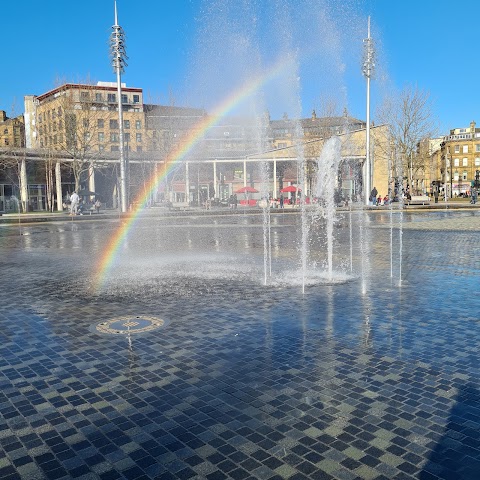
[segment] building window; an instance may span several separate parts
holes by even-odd
[[[83,126],[84,128],[88,128],[89,126],[89,120],[87,119],[83,119]]]
[[[116,120],[110,119],[109,126],[110,124],[110,129],[117,129],[119,128],[118,121],[119,120]]]
[[[465,180],[467,180],[467,171],[463,171],[462,179]]]
[[[105,145],[101,144],[100,144],[98,148],[99,148],[99,152],[103,152],[105,149]]]
[[[130,142],[130,133],[126,133],[125,132],[124,137],[125,142]]]
[[[107,97],[108,102],[116,102],[116,94],[110,93],[109,93]]]
[[[88,101],[90,99],[90,95],[89,92],[83,92],[85,91],[81,92],[81,97],[80,95],[81,101]]]
[[[458,167],[459,165],[459,158],[455,158],[454,161],[454,166]]]
[[[98,93],[98,91],[95,95],[95,100],[98,102],[102,102],[103,100],[102,93]]]
[[[459,145],[455,145],[454,148],[454,153],[460,153],[460,147]]]
[[[8,128],[4,129],[4,133],[3,131],[4,135],[8,135],[8,129],[6,129]]]
[[[462,166],[468,166],[468,158],[463,158],[462,162]]]
[[[135,95],[134,93],[133,98],[133,103],[138,103],[140,102],[140,98],[139,95]]]
[[[480,166],[480,157],[476,157],[475,160],[475,166]]]
[[[124,128],[126,129],[130,129],[130,120],[124,120]]]
[[[103,129],[104,127],[104,119],[97,119],[97,127]]]
[[[124,104],[128,103],[128,98],[126,94],[122,94],[121,96],[122,102],[122,104]]]
[[[119,142],[119,134],[117,133],[111,133],[110,136],[110,141],[113,142]]]
[[[462,153],[468,153],[468,145],[463,145],[463,149]]]
[[[480,144],[476,144],[475,146],[475,150],[476,152],[480,152]]]
[[[104,142],[104,134],[103,132],[99,132],[98,135],[98,141],[100,142]]]
[[[118,152],[119,150],[119,146],[111,146],[111,151],[114,152]]]
[[[137,146],[136,151],[138,152],[142,152],[142,147],[141,146]]]
[[[62,108],[60,107],[59,106],[57,110],[58,116],[62,116]]]
[[[141,122],[140,120],[136,120],[135,124],[135,128],[137,129],[141,129]]]
[[[138,143],[142,142],[142,134],[140,133],[136,133],[136,142]]]
[[[457,171],[454,172],[454,178],[452,178],[456,181],[460,180],[459,179],[459,172]]]

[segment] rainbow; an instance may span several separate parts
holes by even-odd
[[[144,207],[152,192],[156,190],[159,184],[199,141],[208,130],[240,103],[254,93],[263,85],[277,76],[293,63],[289,56],[276,63],[262,74],[252,79],[228,97],[215,108],[210,116],[204,118],[195,125],[179,147],[169,154],[162,166],[152,177],[145,188],[132,203],[137,207],[122,217],[122,223],[112,236],[109,242],[101,254],[94,273],[93,288],[97,291],[102,287],[109,272],[115,262],[117,253],[127,236],[139,213]]]

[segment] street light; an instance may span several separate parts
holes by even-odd
[[[445,165],[444,184],[444,201],[447,202],[447,196],[448,198],[447,189],[447,185],[448,161],[448,145],[445,144]]]
[[[370,15],[368,18],[368,35],[366,39],[364,39],[364,54],[362,72],[366,78],[367,82],[366,111],[366,151],[365,174],[365,204],[369,205],[369,196],[371,188],[371,179],[372,173],[370,153],[370,79],[373,73],[373,70],[375,66],[374,60],[375,54],[373,42],[370,36]]]
[[[127,212],[128,208],[128,194],[127,189],[128,165],[125,158],[124,151],[124,136],[123,115],[122,102],[121,75],[127,65],[126,60],[127,58],[125,46],[125,35],[123,29],[118,25],[117,12],[117,7],[115,1],[115,23],[112,27],[112,32],[110,38],[110,49],[112,60],[112,65],[116,74],[117,80],[117,95],[119,131],[120,169],[121,193],[121,212]]]

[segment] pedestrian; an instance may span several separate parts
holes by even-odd
[[[476,204],[477,200],[478,193],[476,189],[474,188],[472,188],[471,191],[471,204]]]
[[[280,196],[280,208],[283,209],[284,207],[284,198],[282,193]]]
[[[374,206],[376,205],[376,201],[378,193],[378,192],[375,186],[374,186],[370,194],[370,201]]]
[[[94,204],[96,212],[99,213],[100,211],[101,203],[98,198]]]
[[[234,193],[233,200],[234,209],[237,209],[238,199],[237,195],[235,194]]]
[[[75,190],[70,197],[70,215],[76,215],[77,213],[78,206],[79,202],[79,197]]]

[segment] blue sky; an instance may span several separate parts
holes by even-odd
[[[376,43],[377,67],[372,86],[372,120],[384,94],[392,94],[409,83],[429,92],[440,128],[438,133],[445,134],[450,128],[465,127],[472,119],[480,123],[479,102],[476,85],[480,67],[475,54],[480,2],[472,2],[462,8],[444,0],[248,0],[244,2],[233,0],[152,0],[136,1],[118,0],[119,21],[127,36],[128,65],[123,80],[127,85],[143,88],[146,100],[156,103],[212,108],[249,78],[268,68],[283,56],[292,54],[296,65],[262,86],[262,107],[268,108],[274,119],[284,114],[309,116],[313,108],[320,112],[329,98],[340,113],[346,107],[352,116],[365,119],[365,81],[361,74],[362,39],[366,37],[367,16],[371,15],[373,37]],[[42,3],[26,0],[6,3],[2,8],[3,49],[0,106],[9,115],[23,113],[23,95],[41,94],[64,82],[116,81],[110,65],[108,40],[113,22],[113,0],[84,0],[80,3],[51,0]],[[248,6],[239,9],[240,2]]]

